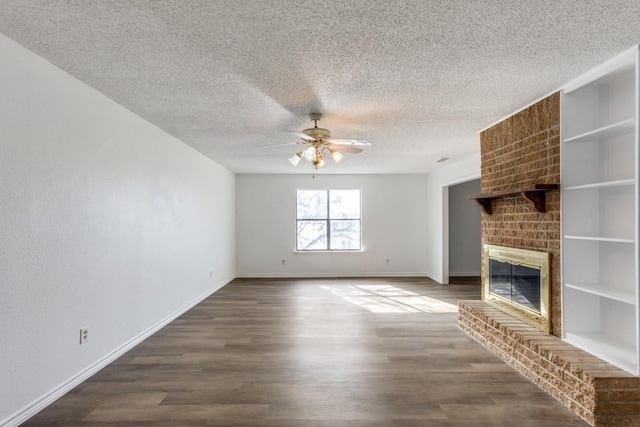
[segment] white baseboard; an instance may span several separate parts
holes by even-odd
[[[135,346],[208,297],[237,277],[234,275],[220,282],[213,287],[180,308],[130,340],[85,369],[78,374],[44,395],[13,415],[0,422],[0,427],[16,427],[30,418],[61,397]]]
[[[425,273],[425,276],[434,281],[440,284],[443,284],[443,281],[441,276],[440,275],[436,275],[432,273]]]
[[[235,277],[240,278],[258,279],[262,278],[266,279],[291,278],[340,278],[359,277],[366,278],[389,277],[430,277],[424,272],[373,272],[363,273],[360,272],[356,273],[240,273]]]

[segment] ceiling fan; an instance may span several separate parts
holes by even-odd
[[[314,127],[302,130],[302,132],[290,131],[300,137],[300,141],[294,143],[281,145],[299,145],[304,148],[292,156],[289,160],[294,166],[298,165],[301,159],[304,159],[311,163],[316,170],[325,166],[324,156],[328,153],[336,163],[340,162],[344,157],[343,152],[357,154],[364,150],[360,147],[365,147],[373,145],[369,141],[365,140],[351,139],[335,139],[331,138],[331,132],[327,129],[318,127],[317,123],[322,117],[322,113],[312,112],[308,116],[314,123]]]

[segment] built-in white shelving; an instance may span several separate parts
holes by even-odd
[[[565,86],[562,93],[561,168],[562,213],[563,339],[635,375],[639,373],[640,338],[638,258],[638,48],[635,47]]]
[[[591,353],[627,371],[632,372],[635,370],[636,362],[636,351],[634,346],[624,342],[613,340],[609,334],[593,333],[569,333],[565,334],[565,339],[580,348],[589,349]]]
[[[565,190],[572,191],[572,190],[591,189],[603,188],[610,187],[627,186],[631,186],[635,185],[635,179],[623,179],[625,180],[620,180],[600,182],[588,184],[578,185],[565,188]]]
[[[607,298],[628,304],[635,304],[635,293],[632,291],[615,289],[611,284],[577,284],[565,283],[565,287]]]
[[[569,240],[573,239],[574,240],[582,240],[595,241],[604,242],[625,243],[632,244],[636,242],[633,239],[615,238],[600,236],[594,236],[572,235],[564,235],[564,238]]]
[[[576,142],[584,142],[592,140],[607,139],[619,136],[625,134],[635,132],[635,118],[628,118],[628,119],[599,128],[594,130],[588,131],[582,134],[571,137],[564,140],[565,143]]]

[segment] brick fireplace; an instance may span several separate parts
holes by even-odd
[[[483,212],[481,221],[482,243],[527,250],[550,253],[549,281],[550,291],[550,333],[541,330],[483,301],[462,301],[459,305],[459,325],[463,330],[592,425],[597,426],[640,426],[640,379],[562,341],[560,241],[560,192],[556,189],[546,192],[545,213],[533,208],[530,201],[518,194],[496,198],[489,202],[491,214]],[[556,93],[519,112],[481,133],[481,193],[498,193],[515,188],[527,188],[535,185],[560,183],[560,94]],[[483,277],[487,276],[483,262]]]
[[[560,180],[560,93],[556,93],[481,133],[481,191],[485,193],[537,184],[558,184]],[[493,215],[482,214],[481,225],[483,243],[546,252],[551,254],[550,276],[552,333],[557,336],[561,336],[560,253],[560,192],[557,190],[546,193],[546,212],[542,213],[532,209],[530,203],[522,197],[514,196],[493,200]]]

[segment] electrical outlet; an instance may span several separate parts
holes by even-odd
[[[209,277],[212,278],[213,272],[214,271],[210,271]]]
[[[282,259],[282,265],[285,265],[285,261],[286,260]]]
[[[386,259],[386,264],[389,264],[390,262],[390,260],[388,259]]]
[[[81,344],[81,345],[87,342],[89,337],[88,332],[89,332],[89,328],[87,327],[85,327],[80,329],[80,335],[79,344]]]

